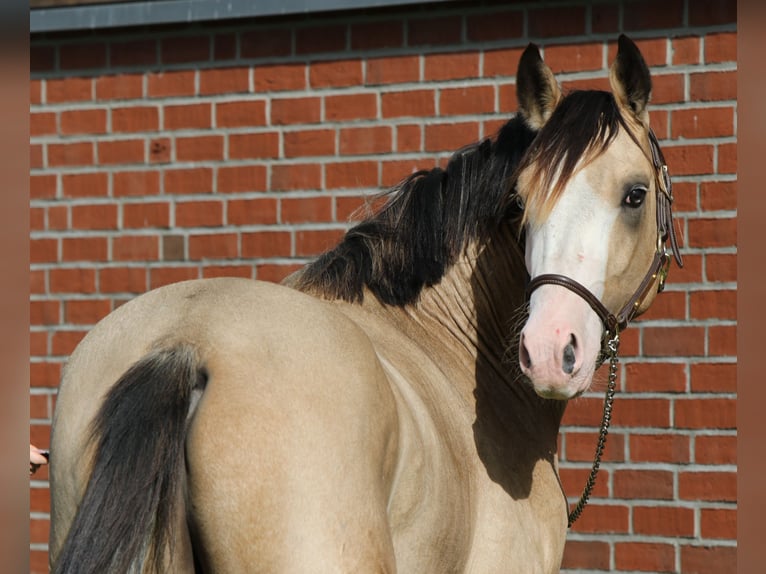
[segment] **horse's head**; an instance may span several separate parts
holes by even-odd
[[[520,335],[519,358],[521,368],[540,396],[566,400],[587,390],[599,360],[605,332],[610,336],[626,326],[628,321],[648,308],[663,283],[668,260],[664,243],[670,235],[675,256],[681,264],[672,230],[669,183],[660,152],[649,126],[647,108],[651,90],[650,73],[636,45],[624,36],[620,36],[617,56],[609,74],[612,92],[578,91],[564,96],[534,44],[523,53],[516,78],[520,111],[528,124],[539,132],[518,169],[517,191],[525,206],[526,263],[530,278],[529,317]]]

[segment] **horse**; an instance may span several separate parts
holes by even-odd
[[[611,91],[581,90],[564,93],[533,43],[522,52],[517,71],[518,112],[493,136],[455,152],[444,167],[416,172],[386,194],[382,206],[350,229],[337,245],[279,284],[232,278],[192,280],[151,290],[114,310],[88,333],[70,357],[60,387],[52,426],[50,567],[54,573],[152,572],[249,572],[552,573],[560,569],[568,523],[568,504],[558,477],[557,438],[566,403],[589,388],[608,341],[614,342],[630,320],[647,309],[664,284],[669,265],[668,238],[681,265],[673,229],[670,180],[649,122],[650,72],[637,46],[622,34],[609,75]]]

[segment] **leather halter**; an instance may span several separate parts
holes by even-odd
[[[671,181],[665,160],[654,133],[650,128],[649,138],[652,160],[657,174],[656,197],[657,243],[653,260],[648,271],[636,291],[616,314],[612,314],[595,295],[579,282],[560,274],[543,274],[532,279],[528,284],[526,290],[528,298],[535,289],[543,285],[555,285],[569,289],[587,302],[600,318],[608,335],[607,339],[613,337],[623,330],[635,316],[659,275],[658,293],[663,290],[668,272],[670,260],[666,244],[669,238],[673,256],[679,267],[684,267],[676,238],[671,207],[673,199]]]

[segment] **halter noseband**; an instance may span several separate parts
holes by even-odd
[[[623,330],[636,315],[641,305],[649,293],[652,286],[659,276],[658,292],[663,291],[670,263],[666,242],[669,238],[673,256],[679,267],[683,267],[672,218],[672,184],[665,160],[654,133],[650,128],[649,138],[652,160],[657,173],[656,197],[657,243],[653,260],[648,271],[636,291],[616,314],[612,314],[595,295],[580,283],[566,276],[558,274],[542,274],[532,279],[528,284],[526,290],[528,298],[535,289],[543,285],[556,285],[570,290],[586,301],[600,318],[607,334],[606,340]]]

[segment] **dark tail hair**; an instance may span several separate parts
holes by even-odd
[[[106,572],[123,573],[144,562],[152,567],[145,571],[160,572],[167,547],[173,556],[174,534],[171,530],[174,513],[183,493],[184,447],[188,419],[195,390],[204,388],[207,377],[194,348],[184,343],[150,352],[133,365],[110,390],[92,423],[90,439],[95,446],[92,472],[84,495],[53,570],[54,574],[102,574]]]

